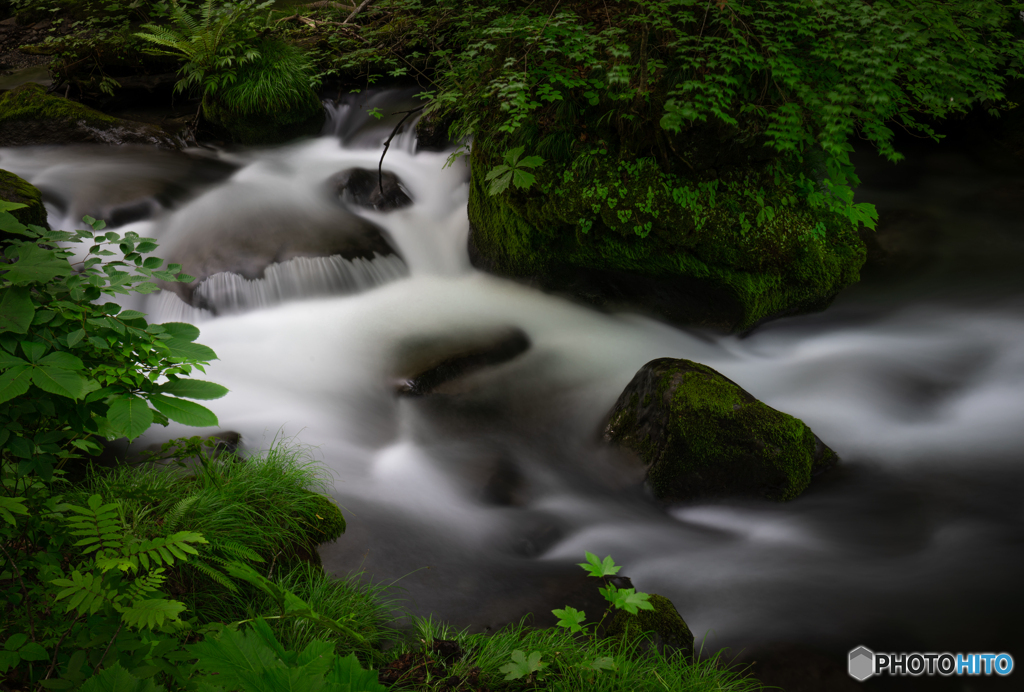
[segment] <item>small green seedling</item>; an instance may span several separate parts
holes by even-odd
[[[499,669],[502,672],[506,673],[505,681],[527,678],[531,679],[544,668],[548,666],[548,663],[542,662],[541,659],[542,655],[540,651],[534,651],[527,656],[522,650],[514,650],[511,655],[512,662],[506,664]]]

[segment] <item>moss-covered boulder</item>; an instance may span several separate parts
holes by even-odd
[[[710,367],[682,359],[661,358],[648,363],[639,370],[615,403],[604,431],[605,439],[634,451],[648,468],[647,484],[657,499],[669,500],[738,494],[759,494],[774,500],[791,500],[805,490],[813,477],[833,466],[839,458],[802,421],[766,405]]]
[[[10,212],[19,222],[26,225],[30,224],[47,227],[47,216],[39,190],[20,177],[6,170],[0,170],[0,199],[23,204],[28,206]]]
[[[635,640],[645,636],[650,637],[652,644],[660,650],[669,649],[679,651],[687,658],[692,659],[694,643],[694,637],[688,626],[669,599],[657,594],[651,594],[649,600],[654,610],[639,610],[635,615],[622,610],[617,611],[606,628],[606,635],[610,637],[619,637],[629,640]]]
[[[478,142],[472,151],[472,179],[469,205],[471,257],[477,266],[501,275],[531,279],[546,288],[567,292],[599,305],[635,305],[676,322],[743,331],[769,318],[824,309],[842,288],[856,281],[867,253],[851,219],[826,208],[812,208],[795,180],[806,186],[816,173],[808,163],[792,164],[755,149],[748,155],[718,162],[712,153],[697,149],[693,158],[705,157],[704,164],[685,174],[666,172],[654,158],[619,158],[602,149],[588,149],[563,165],[551,160],[536,170],[537,185],[491,196],[486,175],[503,161]]]
[[[50,94],[40,84],[30,83],[0,94],[0,146],[95,143],[100,144],[144,144],[178,149],[180,143],[160,128],[153,125],[120,119],[100,112],[74,101]]]

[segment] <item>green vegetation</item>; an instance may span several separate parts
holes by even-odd
[[[23,207],[8,209],[17,222],[24,225],[46,226],[46,212],[39,190],[20,177],[8,171],[0,169],[0,199],[23,205]],[[13,234],[0,230],[0,238],[13,238]]]

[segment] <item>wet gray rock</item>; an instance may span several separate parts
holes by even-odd
[[[406,192],[400,180],[393,172],[383,172],[379,177],[377,172],[362,168],[350,168],[337,173],[329,179],[328,184],[346,205],[356,206],[381,211],[388,211],[412,205],[412,200]]]
[[[512,327],[487,334],[472,336],[465,335],[456,340],[448,338],[427,337],[407,340],[399,346],[396,359],[399,363],[397,393],[406,396],[418,396],[427,394],[453,391],[452,383],[477,371],[509,361],[528,350],[531,344],[528,336],[520,329]]]

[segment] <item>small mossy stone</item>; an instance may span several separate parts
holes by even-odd
[[[8,201],[27,205],[28,206],[9,212],[21,223],[27,225],[35,225],[47,228],[47,214],[39,190],[29,183],[15,174],[5,170],[0,170],[0,199]]]
[[[648,468],[647,483],[656,498],[669,501],[706,496],[721,496],[737,494],[759,494],[770,499],[783,501],[795,498],[805,490],[814,476],[832,467],[839,458],[800,420],[766,405],[712,368],[685,359],[662,358],[649,362],[639,370],[615,403],[604,431],[605,439],[634,451]]]
[[[610,637],[621,637],[631,641],[646,636],[652,636],[652,644],[660,650],[669,649],[679,651],[688,659],[692,660],[694,644],[694,637],[686,623],[669,599],[657,594],[651,594],[649,600],[654,610],[639,610],[635,615],[624,611],[617,611],[606,628],[606,634]]]
[[[309,526],[309,536],[313,545],[336,541],[346,531],[346,522],[340,510],[332,499],[314,492],[310,501],[306,506],[304,516]]]

